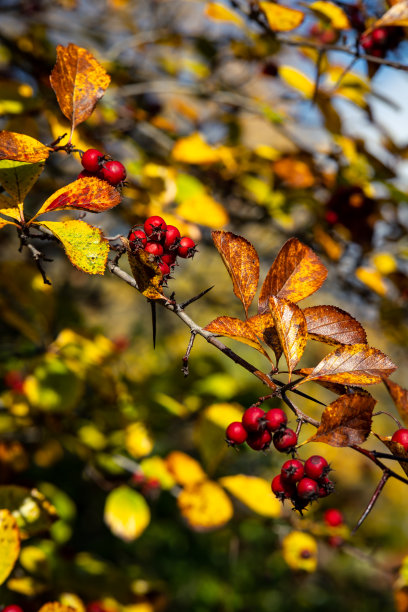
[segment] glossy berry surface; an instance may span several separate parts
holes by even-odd
[[[324,519],[325,523],[329,526],[335,527],[341,525],[343,522],[343,516],[341,512],[337,509],[333,508],[329,508],[331,509],[326,510],[324,514]]]
[[[129,235],[129,241],[135,243],[139,246],[145,247],[143,246],[145,246],[147,242],[147,238],[145,232],[142,230],[133,230]]]
[[[265,416],[266,422],[266,426],[268,430],[274,432],[281,428],[286,427],[287,421],[287,417],[285,413],[282,409],[278,408],[273,408],[266,412]]]
[[[168,276],[170,273],[170,268],[166,263],[162,262],[161,261],[158,265],[161,272],[163,276]]]
[[[158,241],[162,239],[165,234],[167,227],[166,223],[165,223],[164,219],[159,216],[151,216],[145,221],[144,226],[144,230],[147,236],[153,239]]]
[[[405,450],[408,450],[408,429],[401,428],[395,432],[394,433],[392,437],[391,440],[400,444],[404,447]]]
[[[171,225],[167,225],[167,229],[165,234],[163,246],[167,250],[174,248],[177,248],[178,244],[180,240],[181,236],[180,232],[177,227]]]
[[[297,444],[297,435],[291,428],[287,428],[276,432],[273,437],[273,443],[276,449],[281,452],[291,452]]]
[[[256,432],[262,428],[262,425],[265,414],[262,408],[252,406],[244,412],[242,419],[242,423],[245,428],[248,432]]]
[[[104,157],[103,153],[98,150],[94,149],[89,149],[83,153],[81,160],[81,163],[85,170],[89,172],[94,173],[98,172],[100,168],[100,161]]]
[[[292,459],[287,461],[282,465],[281,472],[282,481],[287,482],[294,483],[299,481],[303,478],[304,474],[304,467],[301,461],[296,459]]]
[[[313,479],[319,479],[327,475],[330,470],[327,460],[321,456],[316,455],[308,458],[305,463],[304,467],[305,475]]]
[[[14,604],[4,607],[2,612],[23,612],[23,610],[20,606]]]
[[[271,434],[266,430],[258,432],[250,433],[247,440],[248,445],[254,450],[260,451],[269,448],[272,438]]]
[[[196,245],[192,239],[188,237],[181,237],[180,242],[177,250],[177,254],[182,258],[189,258],[194,256],[195,250]]]
[[[281,500],[288,499],[296,495],[296,488],[294,484],[286,482],[282,479],[280,474],[273,478],[271,485],[272,492],[274,493],[277,498]]]
[[[117,185],[123,182],[126,178],[126,170],[122,163],[118,161],[107,161],[104,165],[101,171],[103,179],[107,181],[112,185]]]
[[[162,256],[162,261],[168,265],[169,266],[174,266],[176,261],[177,256],[176,255],[175,253],[164,253]]]
[[[247,440],[248,434],[241,422],[233,422],[226,428],[226,438],[227,442],[231,445],[237,444],[241,444]]]
[[[157,257],[160,257],[163,253],[163,247],[158,243],[154,242],[150,242],[148,243],[147,243],[144,249],[147,253],[151,254]]]
[[[311,501],[318,498],[319,494],[319,487],[316,481],[310,478],[305,477],[298,482],[297,489],[297,494],[300,499],[304,501]]]

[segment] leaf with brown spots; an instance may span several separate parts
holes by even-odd
[[[311,339],[333,345],[339,345],[366,344],[367,340],[365,331],[361,324],[348,313],[334,306],[326,306],[322,305],[307,308],[303,311],[307,324],[308,335]]]
[[[406,425],[408,425],[408,391],[396,383],[386,378],[383,381],[401,417]]]
[[[163,299],[167,299],[162,293],[162,286],[163,277],[159,267],[155,261],[154,256],[146,252],[142,249],[135,250],[131,248],[128,240],[122,237],[121,240],[126,247],[129,262],[133,276],[137,284],[139,291],[147,298],[152,300]]]
[[[296,385],[297,386],[305,382],[312,381],[326,381],[349,385],[361,385],[376,384],[381,382],[382,378],[390,375],[396,368],[392,361],[378,349],[370,347],[364,344],[355,344],[342,346],[330,353],[314,368],[310,374]]]
[[[26,135],[2,130],[0,133],[0,160],[8,160],[25,162],[30,163],[34,163],[44,161],[49,157],[49,148],[42,144],[42,143],[31,137]]]
[[[371,430],[372,415],[376,400],[366,392],[347,395],[343,395],[326,407],[322,414],[320,425],[315,434],[307,442],[323,442],[332,446],[339,447],[344,447],[363,443],[367,438]]]
[[[78,124],[84,121],[91,115],[98,100],[102,97],[110,82],[110,77],[91,53],[85,49],[71,43],[66,47],[57,45],[57,60],[50,77],[51,84],[62,112],[71,121],[71,133]]]
[[[300,359],[304,351],[307,340],[307,327],[305,318],[302,311],[299,307],[288,300],[272,296],[269,301],[270,305],[270,309],[278,336],[287,362],[289,373],[289,381],[293,370]]]
[[[388,448],[392,455],[401,457],[408,460],[408,451],[405,450],[404,446],[399,443],[392,440],[391,436],[385,437],[377,434],[373,434]],[[408,475],[408,461],[398,461],[405,473]]]
[[[256,292],[259,278],[259,259],[256,251],[252,244],[244,238],[231,232],[221,231],[213,231],[212,235],[214,243],[221,256],[224,263],[232,280],[234,293],[242,303],[247,317],[248,310]]]
[[[269,361],[270,358],[260,343],[257,337],[248,322],[240,320],[241,319],[225,316],[217,318],[207,325],[204,329],[218,335],[232,338],[248,345],[254,348],[263,354]]]
[[[354,392],[359,391],[364,391],[363,389],[357,386],[353,385],[345,385],[331,382],[323,380],[317,380],[313,382],[315,382],[324,388],[325,388],[338,395],[349,394],[351,389],[353,393]],[[313,370],[313,368],[302,368],[294,371],[295,374],[303,376],[308,376]]]
[[[283,350],[275,326],[273,318],[270,312],[269,312],[251,317],[246,321],[256,336],[268,346],[273,349],[276,359],[276,367],[283,352]]]
[[[20,549],[20,534],[18,529],[16,520],[9,510],[5,509],[1,509],[0,512],[0,585],[6,580],[12,570],[19,555]]]
[[[51,195],[45,202],[30,222],[41,214],[61,210],[77,209],[95,213],[102,212],[109,210],[120,203],[121,197],[117,189],[105,181],[94,177],[90,177],[77,180],[60,189]]]
[[[271,267],[262,286],[258,303],[258,313],[262,314],[269,309],[269,297],[274,296],[286,299],[296,303],[312,294],[322,286],[327,276],[327,270],[315,253],[308,247],[295,238],[291,238],[283,245]]]

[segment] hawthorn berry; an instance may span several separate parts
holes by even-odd
[[[170,267],[175,265],[177,256],[176,255],[175,253],[164,253],[161,258],[163,262],[170,266]]]
[[[294,459],[290,459],[283,464],[281,470],[281,475],[282,481],[290,483],[294,483],[299,481],[303,478],[304,474],[304,467],[301,461]]]
[[[131,231],[128,238],[130,242],[134,243],[138,246],[142,247],[146,247],[145,246],[147,242],[147,238],[145,232],[142,230],[134,230],[132,231]]]
[[[407,451],[408,449],[408,429],[400,428],[402,429],[396,430],[392,436],[391,440],[400,444],[403,446],[405,451]]]
[[[266,422],[266,428],[270,431],[274,432],[286,426],[287,422],[287,417],[285,413],[282,409],[278,408],[272,408],[266,412],[265,416]]]
[[[264,430],[259,432],[253,432],[248,435],[247,442],[250,447],[254,450],[266,450],[270,445],[272,437],[268,430]]]
[[[297,443],[297,435],[293,430],[289,428],[285,428],[276,432],[273,437],[273,443],[276,449],[280,452],[285,452],[289,453],[293,450]]]
[[[113,160],[105,163],[102,168],[101,173],[103,179],[104,179],[112,185],[115,186],[123,182],[126,178],[126,170],[123,164],[118,161]]]
[[[196,251],[195,249],[196,245],[192,239],[188,237],[181,237],[177,251],[178,255],[183,258],[188,258],[193,257]]]
[[[163,253],[163,248],[159,243],[153,242],[148,242],[144,248],[145,252],[146,252],[153,255],[157,257],[160,257]]]
[[[325,497],[331,494],[334,490],[334,484],[330,479],[326,477],[321,477],[318,482],[319,488],[319,497]]]
[[[177,227],[171,225],[167,225],[167,229],[165,234],[164,241],[163,245],[166,250],[173,250],[177,248],[180,240],[181,236],[180,232]]]
[[[341,525],[343,522],[343,515],[338,509],[332,508],[325,510],[324,516],[324,520],[325,522],[328,526],[335,527]]]
[[[305,463],[304,467],[305,475],[313,479],[317,480],[327,475],[330,470],[329,464],[325,458],[321,456],[316,455],[308,458]]]
[[[78,174],[77,179],[78,180],[84,178],[94,177],[95,175],[95,173],[85,170],[83,170]]]
[[[259,431],[262,427],[265,414],[263,410],[256,406],[250,406],[244,413],[242,419],[242,423],[245,428],[248,432],[255,432]]]
[[[319,488],[318,483],[314,480],[308,477],[304,477],[298,482],[297,489],[297,494],[299,498],[303,501],[313,501],[319,497]]]
[[[167,227],[166,223],[165,223],[164,219],[159,216],[151,216],[144,222],[144,230],[147,236],[156,241],[160,241],[165,234]]]
[[[381,46],[386,45],[388,37],[388,33],[386,29],[387,28],[376,28],[371,34],[372,39],[375,44],[379,46]]]
[[[98,150],[94,149],[89,149],[84,152],[81,159],[81,163],[84,169],[89,172],[94,173],[98,172],[101,167],[101,162],[104,158],[104,154]]]
[[[10,605],[5,607],[2,612],[23,612],[23,610],[20,606],[13,604]]]
[[[228,444],[232,446],[237,444],[241,444],[247,440],[248,434],[246,430],[241,422],[233,422],[226,428],[226,440]]]
[[[168,263],[160,262],[159,261],[158,266],[163,276],[168,276],[170,273],[170,267],[166,264]]]
[[[281,474],[275,476],[272,481],[271,486],[272,491],[279,500],[283,501],[285,499],[293,498],[296,494],[296,486],[292,483],[287,482],[283,480]]]

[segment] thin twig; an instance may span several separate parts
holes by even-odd
[[[402,424],[401,423],[395,416],[390,413],[386,411],[379,411],[375,413],[371,416],[378,416],[383,414],[388,416],[394,420],[394,421],[397,425],[399,429],[402,428]]]
[[[42,253],[31,244],[29,243],[24,244],[28,249],[32,257],[35,262],[38,269],[41,274],[44,284],[51,285],[51,283],[47,277],[44,269],[42,266],[41,261],[52,262],[53,260],[49,258],[44,257]]]
[[[320,423],[316,420],[306,414],[300,409],[296,406],[293,403],[287,396],[285,391],[281,390],[281,398],[286,404],[295,414],[300,421],[307,422],[317,428],[319,427]]]
[[[325,52],[323,49],[319,49],[318,54],[316,69],[316,74],[314,88],[313,96],[311,102],[314,104],[316,101],[318,95],[319,89],[319,83],[321,75],[321,67]]]
[[[179,308],[182,310],[186,308],[187,306],[196,301],[202,297],[215,287],[213,286],[210,287],[204,290],[197,295],[179,304]]]
[[[376,488],[368,504],[363,513],[360,517],[356,525],[351,533],[353,536],[371,511],[378,498],[391,474],[388,470],[385,470],[382,475],[381,479]]]
[[[188,364],[189,358],[194,342],[196,335],[197,331],[191,331],[189,343],[185,354],[182,359],[183,364],[182,368],[182,372],[186,378],[189,374],[189,369]]]

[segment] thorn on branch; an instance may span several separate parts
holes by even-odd
[[[215,287],[213,286],[212,286],[208,288],[199,293],[199,294],[180,304],[178,308],[181,310],[183,310],[189,305],[202,297],[207,293]]]
[[[189,369],[188,364],[189,358],[194,342],[196,335],[197,332],[195,330],[191,330],[190,338],[188,346],[185,354],[182,359],[182,363],[183,363],[182,369],[181,370],[186,378],[189,374]]]

